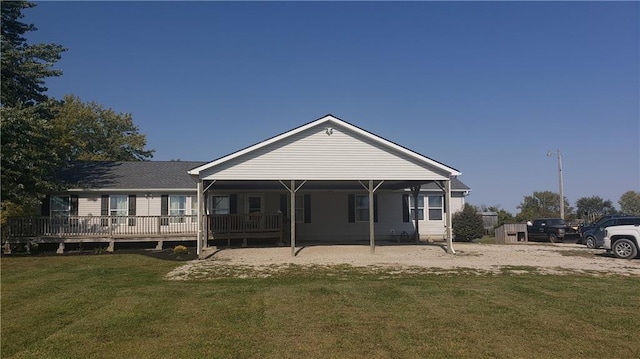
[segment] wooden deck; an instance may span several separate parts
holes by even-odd
[[[158,242],[157,249],[161,249],[164,241],[197,241],[197,216],[83,216],[51,217],[42,216],[38,217],[8,217],[6,229],[5,253],[10,252],[13,245],[36,243],[59,243],[58,253],[64,252],[64,243],[108,243],[107,251],[113,251],[116,243],[133,242]],[[232,239],[242,239],[245,247],[248,239],[277,239],[280,245],[283,240],[282,214],[226,214],[207,216],[207,241],[226,239],[229,246]]]

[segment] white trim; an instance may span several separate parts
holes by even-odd
[[[391,148],[408,156],[414,159],[440,169],[449,173],[450,176],[460,176],[461,172],[433,160],[380,137],[375,135],[334,117],[330,115],[328,115],[317,120],[274,137],[221,158],[200,166],[188,171],[190,175],[199,175],[203,171],[264,147],[324,123],[330,123],[347,128],[347,129],[378,143]]]
[[[171,193],[180,192],[197,193],[196,188],[190,189],[181,188],[179,189],[173,189],[169,188],[163,189],[154,188],[150,189],[144,188],[124,188],[92,189],[74,188],[58,193],[75,192],[105,192],[112,193],[116,194],[122,192],[142,193],[149,192],[154,192]]]
[[[264,213],[265,204],[264,201],[264,195],[261,193],[248,193],[244,195],[244,211],[242,211],[246,214],[250,214],[252,212],[249,212],[250,208],[249,199],[253,197],[254,198],[260,198],[260,209],[258,213]]]

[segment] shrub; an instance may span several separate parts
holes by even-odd
[[[188,248],[182,245],[178,245],[174,247],[173,252],[175,254],[187,254],[188,252]]]
[[[477,213],[477,209],[473,206],[467,203],[464,207],[462,211],[455,213],[452,218],[452,229],[456,241],[470,241],[477,238],[482,238],[484,234],[484,229],[482,217],[481,215]]]

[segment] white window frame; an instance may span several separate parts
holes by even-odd
[[[71,212],[71,196],[65,195],[60,196],[50,196],[50,217],[69,217]],[[58,206],[56,203],[64,205],[66,200],[66,208],[63,209],[64,206]],[[56,199],[60,199],[60,202],[57,202]]]
[[[369,198],[368,194],[364,195],[356,194],[354,196],[354,216],[355,222],[369,222],[370,218],[369,217],[369,205],[370,207]],[[359,206],[360,201],[357,199],[362,198],[367,202],[367,206]],[[364,217],[360,214],[364,214]]]
[[[197,216],[198,212],[197,196],[190,196],[191,206],[191,216]]]
[[[169,195],[168,202],[168,209],[169,213],[170,223],[185,223],[185,217],[187,214],[187,195]],[[174,208],[173,204],[177,204],[178,206]]]
[[[230,214],[231,205],[230,204],[230,195],[211,195],[209,199],[210,199],[209,204],[209,212],[211,215],[222,214]],[[221,203],[222,202],[218,202],[218,199],[222,200],[226,198],[226,203],[227,203],[226,207],[222,207],[218,208]]]
[[[433,195],[435,196],[428,196],[428,200],[427,198],[429,220],[432,221],[439,221],[443,220],[444,216],[444,201],[443,196],[439,195],[437,196]],[[432,205],[432,199],[435,199],[438,198],[440,203]],[[439,215],[437,216],[432,216],[432,211],[438,211],[439,209]],[[438,218],[433,218],[435,217],[440,217]]]
[[[112,218],[112,224],[124,225],[128,224],[126,218],[121,217],[126,217],[130,214],[128,213],[129,209],[129,195],[109,195],[109,214]],[[118,201],[116,199],[121,199],[124,198],[124,209],[114,205],[122,202]]]
[[[244,203],[245,203],[244,211],[246,214],[255,213],[261,214],[264,213],[264,195],[260,194],[246,194],[245,199]],[[260,207],[257,211],[251,212],[250,203],[250,198],[259,198],[260,200]]]
[[[425,195],[419,193],[418,198],[418,208],[417,206],[418,214],[418,220],[424,220],[425,218]],[[413,195],[410,195],[406,197],[408,197],[408,201],[407,201],[409,208],[410,220],[413,221],[415,220],[415,213],[413,201],[414,199]],[[421,204],[422,201],[422,206]]]
[[[295,196],[295,223],[304,223],[305,215],[305,207],[304,198],[305,196],[301,194]],[[287,195],[286,213],[282,215],[288,217],[290,213],[290,195]]]

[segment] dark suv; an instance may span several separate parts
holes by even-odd
[[[598,248],[602,247],[604,243],[605,229],[610,226],[629,225],[640,225],[640,216],[627,216],[613,215],[604,217],[597,221],[594,225],[582,232],[582,243],[586,245],[589,248]]]

